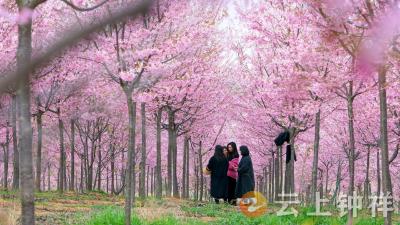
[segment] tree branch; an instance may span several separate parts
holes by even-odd
[[[150,6],[151,0],[146,0],[141,3],[124,7],[123,9],[118,11],[118,12],[103,19],[99,19],[97,23],[92,24],[88,25],[83,28],[79,26],[71,30],[69,35],[55,42],[42,54],[38,56],[33,58],[31,62],[24,65],[20,68],[16,69],[9,73],[1,74],[0,89],[0,93],[6,92],[10,86],[15,85],[19,80],[33,72],[35,69],[48,62],[63,50],[70,46],[74,44],[83,38],[97,31],[101,28],[109,24],[117,22],[127,18],[127,17],[134,18],[140,15],[144,12],[147,11]]]
[[[78,6],[77,6],[71,2],[70,2],[66,0],[60,0],[65,3],[69,6],[75,10],[82,12],[89,11],[96,9],[100,7],[105,4],[109,0],[105,0],[99,4],[94,6],[92,6],[88,8],[82,8]]]

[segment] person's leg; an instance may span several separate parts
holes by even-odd
[[[228,186],[228,201],[231,205],[234,198],[235,192],[236,180],[233,178],[229,177]]]
[[[215,198],[215,203],[218,204],[219,204],[219,199],[217,198]]]
[[[232,197],[231,204],[233,205],[237,205],[237,200],[236,195],[235,191],[236,193],[236,179],[232,178],[231,183],[232,190],[231,193],[232,191],[231,199]]]

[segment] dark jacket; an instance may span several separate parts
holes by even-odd
[[[243,156],[239,164],[238,169],[238,177],[236,189],[236,196],[237,198],[241,198],[242,196],[248,192],[253,191],[254,191],[255,185],[254,175],[252,161],[250,156],[248,155],[244,155],[246,156]]]
[[[211,180],[210,193],[213,198],[227,198],[227,191],[228,179],[227,175],[228,167],[228,160],[224,158],[218,159],[214,156],[212,157],[211,157],[207,166],[208,169],[211,170]]]

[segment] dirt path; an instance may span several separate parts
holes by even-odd
[[[90,211],[93,206],[123,205],[123,199],[121,198],[109,197],[103,194],[91,193],[88,195],[78,194],[70,192],[60,195],[56,193],[46,194],[40,194],[35,200],[35,212],[37,224],[42,225],[49,225],[64,224],[74,213]],[[0,196],[0,225],[18,225],[18,218],[20,214],[20,204],[17,198],[12,194],[8,195],[4,195]]]
[[[114,206],[116,205],[124,207],[124,200],[122,196],[116,197],[110,196],[103,194],[92,193],[88,194],[79,194],[68,192],[60,196],[58,193],[51,193],[49,194],[43,193],[36,197],[35,204],[35,210],[36,220],[38,225],[56,225],[71,222],[77,213],[90,212],[94,206]],[[195,217],[205,222],[210,222],[215,220],[216,218],[199,215],[195,216],[183,211],[181,208],[182,205],[188,205],[189,201],[175,198],[165,198],[161,201],[151,200],[146,201],[143,203],[137,202],[134,211],[140,218],[149,221],[156,220],[168,216],[172,216],[176,218],[191,218]],[[20,212],[20,204],[16,195],[10,194],[8,195],[0,195],[0,225],[17,225]]]

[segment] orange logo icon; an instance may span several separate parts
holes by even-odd
[[[242,213],[248,217],[252,218],[261,216],[265,214],[267,210],[267,201],[265,197],[264,197],[262,193],[256,191],[252,191],[243,195],[241,200],[239,203],[239,207]]]

